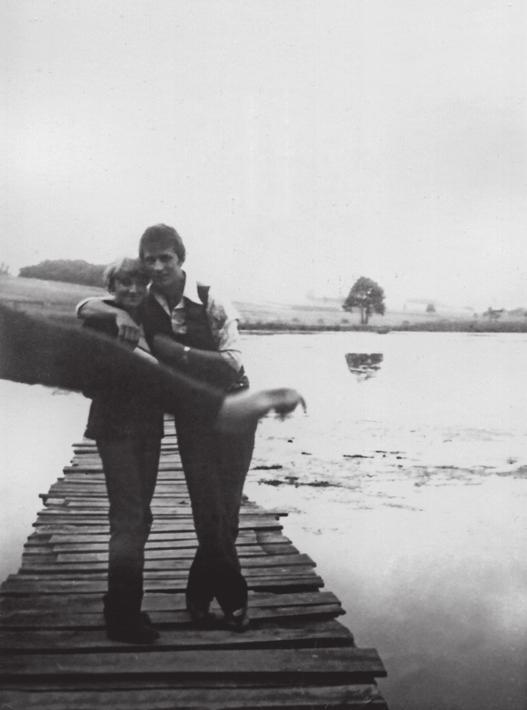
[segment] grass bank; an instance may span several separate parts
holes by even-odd
[[[461,316],[453,314],[428,314],[416,311],[389,311],[383,316],[373,316],[368,326],[361,326],[358,314],[345,312],[337,305],[314,301],[308,304],[287,304],[271,302],[253,302],[240,301],[235,304],[241,316],[241,329],[247,332],[291,332],[368,331],[382,333],[393,331],[459,332],[491,333],[500,332],[527,332],[527,317],[509,317],[504,313],[499,320]],[[70,323],[76,322],[75,307],[80,300],[90,295],[101,295],[105,293],[104,289],[68,283],[18,277],[2,276],[0,280],[0,301],[20,310]]]

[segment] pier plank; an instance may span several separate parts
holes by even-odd
[[[271,617],[269,622],[249,629],[242,634],[235,634],[225,629],[218,622],[218,628],[203,630],[192,628],[188,625],[176,628],[160,625],[162,635],[155,645],[156,649],[180,649],[217,648],[225,649],[230,648],[320,647],[324,645],[353,645],[353,638],[350,632],[339,623],[333,620],[325,621],[312,621],[295,618],[290,624],[278,623],[275,617]],[[22,629],[7,630],[2,633],[6,653],[20,652],[35,653],[82,651],[97,651],[121,650],[122,644],[106,639],[101,617],[98,624],[88,627],[84,626],[46,629],[39,626],[28,630]]]
[[[260,607],[271,607],[292,605],[297,607],[333,604],[336,608],[340,609],[340,602],[333,592],[323,590],[314,592],[282,593],[275,593],[249,592],[249,603],[252,609]],[[63,612],[64,598],[60,595],[43,595],[36,593],[22,596],[0,594],[0,621],[4,612],[13,611],[23,611],[30,612],[39,609],[59,609]],[[144,594],[143,607],[146,611],[161,611],[186,610],[186,605],[184,595],[179,593],[148,593]],[[95,593],[81,596],[70,596],[68,607],[69,611],[100,612],[102,608],[102,599],[99,594]]]
[[[0,679],[11,679],[15,677],[31,678],[81,676],[101,677],[131,675],[135,677],[156,674],[154,675],[188,679],[191,674],[210,678],[220,675],[225,678],[249,676],[253,681],[284,675],[289,677],[308,674],[313,677],[317,676],[327,681],[330,677],[343,680],[366,674],[378,677],[385,676],[385,670],[375,649],[348,647],[338,647],[329,648],[297,649],[285,648],[248,650],[225,649],[217,650],[166,651],[162,652],[153,649],[105,653],[103,659],[99,654],[83,653],[51,654],[20,654],[16,653],[0,656]]]
[[[1,697],[3,702],[16,710],[97,710],[101,708],[115,710],[143,710],[155,708],[155,710],[254,710],[264,708],[275,710],[301,710],[305,708],[312,710],[386,710],[386,705],[376,686],[369,684],[357,684],[351,687],[347,685],[289,687],[268,685],[237,688],[234,694],[230,688],[221,687],[191,688],[176,688],[90,691],[86,690],[77,691],[73,690],[35,692],[30,690],[4,690]]]

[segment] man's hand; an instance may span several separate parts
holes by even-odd
[[[185,355],[185,346],[174,340],[169,336],[161,334],[156,334],[153,339],[153,347],[155,355],[164,362],[170,365],[177,365],[181,362]]]

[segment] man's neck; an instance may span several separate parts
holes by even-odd
[[[168,287],[163,289],[155,286],[152,287],[154,292],[164,297],[166,300],[170,308],[173,308],[181,301],[184,291],[186,276],[183,272],[182,278],[177,280]]]

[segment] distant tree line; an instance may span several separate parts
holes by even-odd
[[[45,260],[36,265],[23,267],[19,271],[19,276],[22,277],[65,282],[93,286],[102,286],[102,278],[105,265],[97,265],[89,263],[83,260]]]

